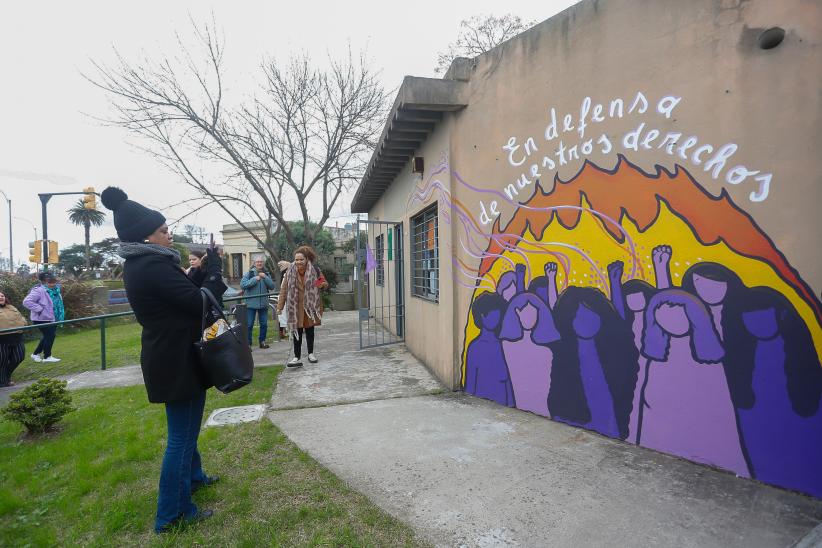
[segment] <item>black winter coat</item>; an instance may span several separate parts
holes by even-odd
[[[147,254],[126,259],[124,267],[124,281],[128,299],[138,321],[143,328],[142,335],[141,367],[149,401],[153,403],[161,403],[185,400],[212,386],[201,373],[194,344],[201,336],[202,298],[198,288],[170,258],[159,255]],[[219,275],[208,275],[202,284],[219,298],[226,288]]]

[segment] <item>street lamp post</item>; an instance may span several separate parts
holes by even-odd
[[[35,224],[30,220],[26,218],[15,216],[14,219],[25,222],[32,226],[34,233],[34,240],[36,241],[38,238],[38,230]]]
[[[7,202],[8,207],[9,223],[9,271],[13,273],[13,245],[12,222],[12,213],[11,200],[6,194],[6,193],[0,190]]]

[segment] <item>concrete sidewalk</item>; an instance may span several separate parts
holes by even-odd
[[[320,364],[283,372],[272,400],[271,420],[295,443],[329,469],[394,516],[410,524],[422,538],[440,546],[569,546],[788,547],[805,537],[822,519],[822,502],[725,473],[461,394],[445,393],[417,360],[399,345],[358,352],[356,314],[329,314],[316,338]]]

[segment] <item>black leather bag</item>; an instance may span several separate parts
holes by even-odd
[[[250,347],[241,335],[242,325],[237,325],[212,340],[201,340],[193,344],[197,347],[201,365],[207,377],[216,388],[224,393],[229,393],[250,383],[253,377],[254,364]],[[219,304],[212,293],[207,288],[200,288],[203,301],[201,334],[205,330],[207,318],[215,316],[227,321]]]

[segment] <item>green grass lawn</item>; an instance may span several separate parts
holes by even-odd
[[[213,518],[159,537],[152,533],[160,465],[165,443],[165,418],[163,406],[148,404],[143,386],[124,388],[90,389],[71,392],[77,409],[66,417],[61,433],[35,441],[21,439],[21,426],[0,419],[0,546],[92,545],[105,546],[411,546],[420,544],[408,527],[393,519],[298,449],[267,419],[257,423],[205,429],[199,439],[206,473],[220,475],[221,481],[194,494],[198,506],[216,510]],[[209,389],[205,416],[214,408],[268,402],[281,367],[257,368],[253,384],[227,396]]]
[[[39,339],[26,342],[26,357],[13,374],[13,380],[17,382],[36,379],[43,376],[53,377],[101,369],[100,345],[100,330],[95,327],[78,329],[59,328],[52,354],[62,360],[57,363],[36,363],[29,357],[37,345]],[[106,349],[107,367],[112,368],[127,365],[136,365],[140,363],[140,346],[141,328],[132,317],[125,320],[115,320],[114,324],[109,323],[106,328]],[[277,335],[277,324],[269,319],[268,340]],[[256,347],[258,337],[258,329],[256,325],[253,332],[253,340]]]
[[[44,376],[51,377],[99,369],[101,365],[100,354],[100,330],[95,328],[71,329],[61,328],[58,332],[52,351],[53,355],[61,359],[59,363],[36,363],[29,357],[37,345],[38,340],[26,341],[26,358],[13,373],[13,380],[18,381],[32,380]],[[139,364],[141,328],[134,320],[127,323],[119,322],[106,327],[106,337],[107,367],[114,367]]]

